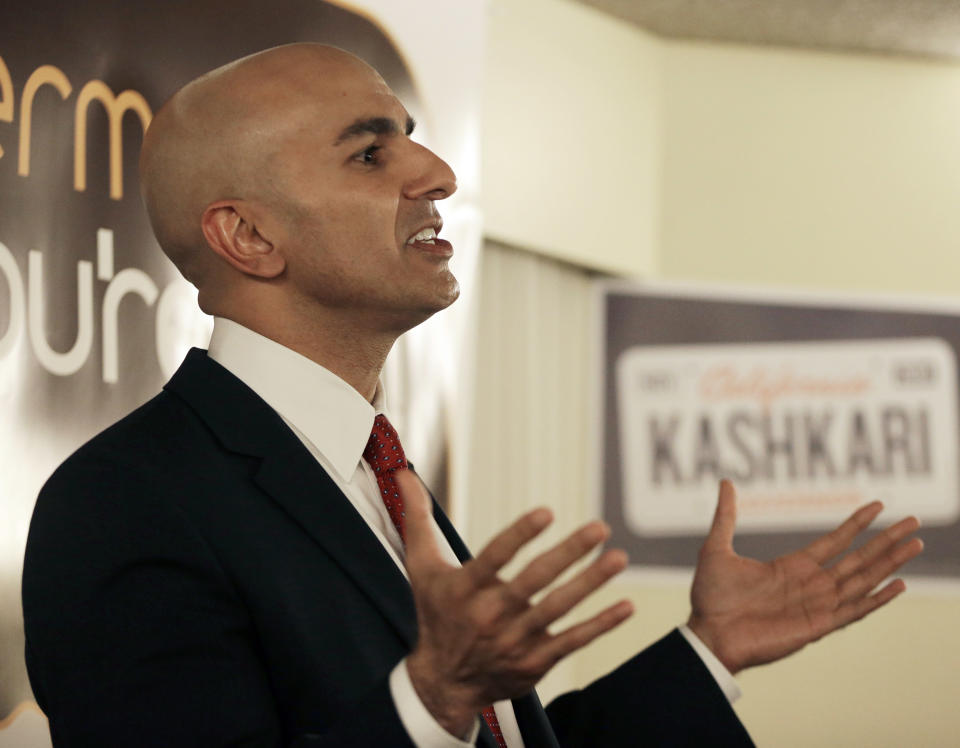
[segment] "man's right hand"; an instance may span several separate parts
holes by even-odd
[[[476,557],[459,568],[448,563],[440,552],[431,524],[431,501],[417,476],[407,469],[395,475],[405,503],[406,565],[416,605],[419,631],[417,645],[406,661],[410,679],[424,706],[449,733],[456,736],[467,733],[477,712],[495,701],[524,695],[561,659],[623,622],[633,611],[632,603],[622,600],[585,621],[552,635],[547,627],[622,570],[628,561],[624,551],[608,550],[570,580],[558,586],[534,604],[530,598],[550,585],[561,573],[606,540],[610,530],[601,522],[591,522],[530,562],[514,579],[505,582],[497,574],[516,552],[550,525],[553,516],[547,508],[532,510],[496,536]]]

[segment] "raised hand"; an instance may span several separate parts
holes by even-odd
[[[610,532],[601,522],[591,522],[536,558],[511,580],[505,582],[497,575],[522,547],[543,531],[553,519],[545,507],[528,513],[496,536],[476,557],[459,568],[446,563],[437,545],[430,522],[431,504],[418,478],[406,469],[395,474],[405,503],[406,565],[416,605],[418,620],[418,643],[406,662],[409,674],[420,699],[439,723],[453,735],[465,734],[479,710],[500,699],[516,697],[530,690],[556,662],[627,619],[634,609],[628,601],[620,601],[587,620],[553,635],[547,628],[625,567],[628,558],[621,550],[608,550],[568,581],[554,588],[534,605],[530,598],[550,585],[562,572],[605,540]]]
[[[835,630],[860,619],[893,599],[906,588],[902,580],[896,579],[874,593],[878,584],[923,550],[921,539],[904,540],[920,526],[914,516],[901,520],[852,553],[829,563],[849,549],[855,538],[870,525],[884,507],[877,501],[860,508],[836,529],[799,550],[766,563],[739,556],[732,549],[737,506],[733,484],[723,480],[711,530],[701,550],[691,592],[692,611],[688,625],[732,673],[747,667],[777,660]]]

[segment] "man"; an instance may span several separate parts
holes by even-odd
[[[297,44],[260,53],[212,72],[185,87],[158,112],[145,138],[141,166],[144,197],[159,244],[199,291],[200,306],[217,318],[209,352],[193,351],[160,395],[80,449],[52,477],[39,497],[28,541],[23,587],[28,666],[37,699],[47,713],[56,746],[417,746],[694,745],[750,745],[723,692],[738,669],[777,659],[881,606],[904,589],[898,580],[873,593],[874,586],[921,550],[914,519],[903,520],[831,567],[827,567],[881,511],[875,502],[806,549],[766,564],[738,557],[731,550],[735,516],[733,487],[722,483],[715,520],[699,559],[689,623],[599,681],[542,709],[531,688],[554,663],[623,621],[633,610],[625,600],[556,634],[547,627],[624,567],[623,552],[611,549],[534,603],[530,600],[608,536],[602,523],[589,523],[506,581],[498,575],[504,564],[551,522],[546,508],[530,512],[498,535],[474,560],[409,469],[396,434],[385,417],[379,372],[396,337],[454,301],[459,293],[435,204],[457,189],[452,170],[409,136],[413,122],[376,72],[351,55],[321,45]]]

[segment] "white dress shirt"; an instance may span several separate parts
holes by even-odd
[[[377,414],[384,413],[389,420],[383,388],[379,384],[372,404],[350,385],[328,370],[294,351],[227,319],[216,317],[209,347],[209,356],[240,379],[278,413],[354,506],[401,571],[406,576],[403,544],[381,498],[373,471],[362,456]],[[479,721],[475,720],[471,733],[460,740],[447,733],[424,707],[411,683],[404,658],[392,672],[388,683],[400,719],[417,748],[458,748],[473,745],[479,731]],[[685,625],[679,629],[701,658],[731,702],[740,696],[740,691],[732,676],[701,641]],[[508,748],[524,748],[511,703],[507,699],[494,705]],[[453,551],[435,522],[438,546],[452,564],[459,564]]]

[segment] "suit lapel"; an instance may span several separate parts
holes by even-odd
[[[297,443],[294,449],[265,456],[254,481],[289,513],[324,549],[379,609],[396,630],[409,650],[416,644],[416,614],[409,583],[355,508],[292,433]]]
[[[542,746],[544,748],[561,748],[543,707],[536,692],[532,690],[525,696],[512,700],[514,711],[521,734],[530,745]],[[536,743],[532,743],[532,736],[536,736]]]
[[[461,564],[465,563],[473,557],[470,552],[441,507],[431,495],[433,510],[433,515],[445,538],[450,545],[454,553]]]
[[[200,350],[193,349],[165,388],[182,398],[207,425],[225,447],[234,452],[260,458],[261,462],[253,481],[289,514],[324,550],[378,608],[409,649],[416,642],[416,619],[414,605],[408,582],[354,507],[278,414],[242,382]]]

